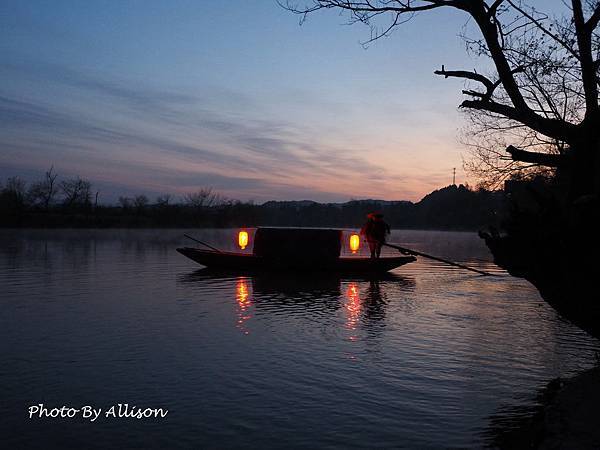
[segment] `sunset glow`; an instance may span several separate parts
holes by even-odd
[[[3,63],[0,69],[0,180],[17,175],[28,181],[38,179],[52,164],[61,177],[80,176],[90,180],[100,193],[100,202],[115,203],[119,195],[182,195],[209,186],[224,196],[244,201],[303,200],[340,203],[354,198],[417,201],[433,190],[451,184],[454,167],[458,184],[470,181],[461,166],[467,152],[458,132],[466,124],[458,110],[464,87],[461,80],[439,78],[432,73],[444,64],[459,68],[488,70],[486,64],[468,55],[457,32],[464,27],[464,16],[449,8],[421,15],[400,26],[391,37],[364,47],[359,44],[370,37],[365,26],[340,26],[346,20],[333,11],[310,17],[301,27],[296,16],[280,8],[275,1],[190,3],[178,0],[164,3],[31,2],[5,1],[0,6],[0,33]]]
[[[0,32],[3,44],[0,92],[0,179],[16,175],[32,182],[53,165],[61,177],[80,176],[91,181],[104,203],[116,202],[118,196],[173,194],[175,198],[208,186],[226,197],[247,201],[286,200],[346,201],[353,198],[368,198],[417,200],[432,190],[450,184],[452,168],[461,166],[462,149],[455,132],[462,122],[456,109],[460,88],[453,80],[440,81],[431,72],[449,59],[460,65],[466,59],[460,39],[454,35],[462,20],[450,12],[428,15],[410,23],[393,39],[378,42],[366,50],[358,43],[368,31],[360,27],[341,27],[337,14],[325,14],[298,27],[297,19],[273,2],[218,2],[207,5],[175,1],[161,4],[70,2],[5,2],[0,7]],[[416,31],[424,26],[434,30],[425,40]]]

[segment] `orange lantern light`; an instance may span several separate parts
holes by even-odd
[[[249,237],[247,232],[245,231],[240,231],[238,235],[238,243],[241,249],[244,250],[248,244],[249,240]]]
[[[360,246],[360,239],[359,235],[355,234],[351,234],[349,243],[352,253],[356,253],[358,250]]]

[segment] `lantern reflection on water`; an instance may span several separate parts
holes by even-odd
[[[238,314],[237,327],[245,334],[249,334],[249,332],[244,323],[253,316],[252,315],[250,310],[252,303],[250,296],[250,291],[248,285],[248,279],[244,277],[238,277],[236,284],[236,299],[238,307]]]
[[[350,237],[349,245],[352,252],[352,253],[356,253],[358,250],[360,246],[360,239],[359,235],[353,233]]]
[[[358,324],[361,311],[361,302],[359,288],[358,284],[355,282],[351,282],[347,288],[345,297],[346,321],[346,328],[350,330],[356,330]],[[358,338],[352,334],[349,339],[353,341]]]
[[[249,240],[248,232],[243,230],[239,232],[238,237],[238,243],[241,249],[244,250],[248,244]]]

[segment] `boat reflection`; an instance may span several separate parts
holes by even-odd
[[[386,292],[381,288],[380,281],[375,279],[376,280],[370,280],[366,291],[364,304],[365,310],[365,317],[372,321],[381,321],[385,319],[385,307],[388,302]],[[404,285],[406,288],[406,283]]]
[[[182,282],[216,286],[224,290],[234,287],[237,315],[236,325],[245,335],[250,333],[248,325],[253,317],[269,315],[301,315],[317,320],[339,316],[343,322],[343,328],[350,333],[349,340],[357,340],[361,329],[372,331],[385,325],[388,291],[393,291],[397,299],[398,292],[414,290],[414,282],[412,278],[389,273],[365,276],[320,275],[316,274],[298,276],[292,273],[261,273],[243,274],[205,269],[201,269],[180,278]]]
[[[358,335],[354,332],[362,328],[371,335],[378,330],[381,326],[385,326],[386,308],[388,303],[387,296],[388,289],[412,289],[412,284],[404,278],[401,279],[395,280],[397,284],[387,284],[382,285],[379,279],[371,279],[367,281],[352,281],[348,283],[344,292],[345,328],[352,333],[348,339],[353,341],[358,339]]]

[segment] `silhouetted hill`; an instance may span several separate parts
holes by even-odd
[[[454,228],[475,229],[488,224],[495,224],[503,207],[503,193],[483,190],[473,191],[462,185],[452,185],[429,193],[416,205],[417,211],[417,223],[427,224],[428,228]]]
[[[144,196],[137,197],[134,203],[123,201],[121,206],[93,206],[89,200],[70,204],[62,203],[43,207],[38,204],[28,204],[26,196],[5,188],[0,193],[0,225],[4,227],[244,227],[267,226],[334,227],[358,228],[363,224],[368,212],[379,211],[385,215],[385,220],[394,228],[473,230],[492,224],[497,224],[503,201],[503,192],[475,191],[461,185],[445,187],[428,194],[420,202],[377,200],[373,199],[353,200],[343,203],[319,203],[311,200],[293,201],[269,201],[261,205],[228,200],[217,202],[208,206],[199,202],[150,204]]]
[[[279,201],[271,200],[273,201],[268,201],[262,204],[263,207],[268,208],[280,208],[284,207],[301,208],[317,204],[319,203],[311,200],[291,201]]]

